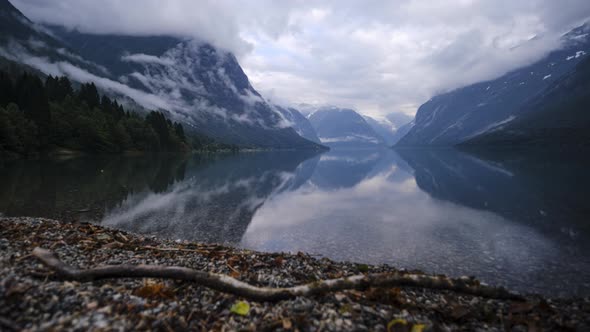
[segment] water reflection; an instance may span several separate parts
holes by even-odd
[[[120,228],[177,239],[183,239],[233,244],[239,243],[255,213],[269,197],[285,192],[295,190],[311,176],[318,158],[305,161],[313,156],[313,152],[265,152],[261,153],[229,155],[194,166],[190,160],[184,181],[175,184],[163,192],[146,191],[128,198],[117,207],[109,211],[103,220],[103,224]]]
[[[298,250],[324,255],[337,259],[389,264],[457,275],[475,275],[489,282],[505,284],[522,290],[559,293],[574,290],[587,293],[590,289],[590,266],[588,245],[587,208],[583,201],[590,183],[583,171],[587,163],[562,159],[550,159],[546,153],[544,159],[498,156],[502,164],[452,150],[405,150],[398,153],[390,151],[333,152],[323,155],[309,183],[294,191],[274,196],[256,214],[242,241],[243,246],[269,251]],[[568,171],[555,173],[561,167]]]
[[[461,152],[453,150],[363,150],[359,151],[334,151],[320,155],[304,152],[275,152],[214,156],[83,159],[46,162],[22,162],[5,165],[0,171],[0,212],[9,215],[37,215],[71,219],[94,219],[106,225],[143,233],[179,239],[226,243],[266,251],[304,251],[337,259],[379,264],[386,263],[401,267],[456,275],[474,275],[490,283],[506,285],[514,289],[556,295],[590,295],[590,208],[585,201],[590,189],[589,161],[580,158],[578,154],[521,152]]]
[[[153,156],[135,157],[109,156],[107,157],[96,157],[56,159],[37,161],[18,160],[0,164],[0,213],[9,216],[33,216],[55,218],[68,221],[91,220],[100,219],[106,210],[114,208],[130,195],[145,191],[162,192],[173,183],[183,180],[186,166],[186,159],[176,156]]]

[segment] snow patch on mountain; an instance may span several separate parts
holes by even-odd
[[[478,131],[466,137],[466,139],[467,139],[480,135],[484,133],[489,132],[500,129],[502,129],[504,125],[516,119],[517,117],[513,115],[510,115],[509,117],[503,120],[493,123]]]

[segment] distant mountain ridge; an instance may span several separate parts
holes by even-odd
[[[362,116],[353,110],[334,107],[321,107],[309,115],[308,118],[317,133],[323,145],[336,148],[365,148],[381,146],[385,146],[385,141],[371,126]]]
[[[468,86],[433,98],[420,107],[416,115],[413,128],[403,137],[397,145],[402,146],[447,146],[461,143],[488,132],[505,126],[521,116],[535,99],[541,98],[547,89],[574,70],[579,63],[590,54],[590,25],[585,24],[564,35],[562,39],[563,47],[552,52],[541,60],[531,65],[510,72],[497,79]]]
[[[316,143],[321,144],[321,142],[315,130],[309,120],[298,110],[292,107],[285,107],[277,105],[272,105],[282,116],[287,125],[294,129],[300,136],[308,140]]]
[[[396,113],[391,113],[386,116],[385,119],[378,119],[364,115],[363,117],[376,133],[382,137],[384,141],[388,146],[392,146],[399,142],[399,140],[409,132],[413,125],[413,118],[404,114]]]
[[[143,36],[92,35],[57,27],[40,27],[31,22],[6,0],[0,0],[0,56],[29,65],[47,74],[68,76],[72,79],[82,83],[92,81],[100,88],[132,99],[144,108],[170,110],[169,116],[185,124],[188,132],[195,131],[221,141],[246,147],[320,149],[321,146],[302,137],[284,121],[283,116],[254,89],[233,54],[219,50],[208,44],[175,37],[157,36]]]

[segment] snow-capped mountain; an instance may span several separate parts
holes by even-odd
[[[512,147],[516,145],[537,146],[547,147],[552,146],[590,146],[590,57],[586,57],[583,61],[578,64],[575,69],[553,84],[540,95],[525,106],[518,118],[506,124],[494,128],[463,143],[470,146],[476,145],[507,146]]]
[[[234,55],[203,42],[174,37],[154,36],[93,35],[57,27],[42,27],[31,22],[6,0],[0,0],[0,56],[31,66],[49,75],[65,75],[75,81],[83,83],[92,81],[103,91],[131,99],[145,109],[167,110],[169,117],[186,125],[187,130],[203,134],[225,143],[268,148],[320,148],[317,144],[303,138],[284,121],[284,117],[253,88]]]
[[[322,143],[330,147],[345,148],[361,148],[382,146],[386,144],[383,139],[367,122],[362,116],[353,110],[334,107],[322,107],[309,115],[309,120],[317,133]]]
[[[283,119],[286,123],[284,124],[294,129],[300,136],[308,140],[316,143],[321,144],[321,142],[315,130],[308,119],[304,116],[296,109],[292,107],[285,107],[277,105],[272,105],[278,113],[279,112],[283,117]]]
[[[497,79],[468,86],[433,98],[419,108],[415,120],[415,124],[408,134],[401,139],[398,145],[409,146],[417,146],[426,145],[437,146],[454,145],[470,139],[483,133],[503,127],[521,116],[526,104],[537,98],[547,89],[573,70],[580,61],[589,56],[590,52],[590,25],[586,24],[575,29],[563,36],[561,48],[552,52],[540,61],[526,67],[507,73]]]

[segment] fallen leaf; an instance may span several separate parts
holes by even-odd
[[[357,268],[360,272],[368,272],[369,270],[369,266],[366,264],[359,264],[358,263]]]
[[[292,323],[290,319],[288,318],[283,318],[282,322],[283,326],[283,329],[288,330],[290,330],[292,327]]]
[[[174,292],[168,287],[162,283],[149,283],[151,284],[146,283],[141,287],[134,292],[136,296],[147,298],[159,298],[174,299]]]
[[[516,314],[521,313],[525,313],[529,312],[534,308],[534,304],[528,303],[514,303],[516,304],[512,304],[509,310],[510,313]]]
[[[250,306],[247,302],[241,301],[237,301],[230,309],[231,312],[242,316],[246,316],[249,314]]]
[[[404,332],[409,331],[408,323],[406,320],[402,319],[394,319],[387,324],[387,331],[390,332]]]
[[[423,324],[414,324],[411,329],[411,332],[423,332],[426,326]]]
[[[458,320],[464,317],[469,314],[470,310],[467,307],[459,305],[457,305],[453,307],[450,315],[453,319]]]
[[[6,297],[10,297],[15,295],[19,295],[25,293],[32,286],[22,283],[13,283],[6,289],[5,293]]]

